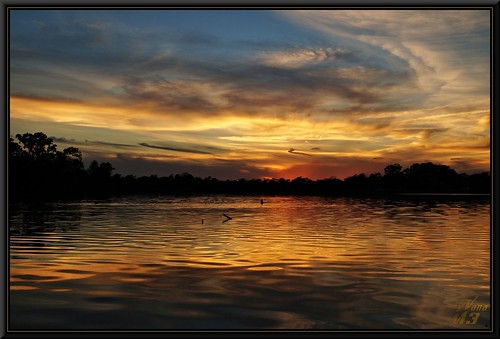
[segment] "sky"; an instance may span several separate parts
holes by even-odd
[[[450,166],[462,174],[490,171],[490,11],[486,9],[329,10],[182,10],[166,9],[112,10],[96,9],[29,10],[13,9],[9,19],[10,134],[43,132],[53,138],[59,150],[72,146],[81,149],[86,166],[93,160],[110,162],[119,174],[164,176],[186,172],[196,176],[222,179],[306,177],[314,180],[334,177],[342,179],[353,174],[382,172],[386,165],[398,163],[406,167],[414,163],[429,161]]]

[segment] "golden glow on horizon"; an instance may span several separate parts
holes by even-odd
[[[145,135],[154,135],[161,145],[162,134],[180,128],[186,132],[196,132],[195,140],[200,140],[208,147],[202,150],[207,154],[179,152],[138,146],[143,140],[132,142],[137,147],[126,150],[131,159],[142,159],[158,162],[167,161],[181,163],[185,161],[203,162],[208,165],[219,159],[249,163],[288,179],[299,176],[318,178],[317,171],[308,167],[325,166],[330,172],[339,158],[348,158],[369,160],[379,158],[393,158],[415,154],[423,161],[431,160],[453,166],[451,159],[465,159],[475,166],[489,168],[489,137],[485,130],[489,127],[489,118],[484,116],[485,110],[477,109],[466,112],[467,119],[463,119],[463,112],[428,115],[413,113],[414,119],[401,119],[386,126],[366,123],[371,116],[364,116],[360,119],[344,118],[318,122],[291,115],[286,119],[239,116],[235,113],[217,118],[198,118],[181,122],[182,126],[165,123],[165,128],[160,122],[157,113],[139,112],[135,108],[117,107],[104,107],[96,104],[18,97],[14,96],[10,98],[11,116],[34,121],[50,119],[55,122],[90,127],[106,128],[116,130],[141,132]],[[117,158],[116,154],[105,152],[116,152],[112,146],[90,145],[81,148],[84,152],[89,151],[111,160]],[[411,127],[418,120],[440,123],[441,129]],[[467,133],[474,133],[476,140],[465,143],[458,137],[467,124]],[[455,132],[456,137],[442,137],[440,131]],[[375,164],[366,171],[380,171],[383,164]],[[339,173],[324,172],[323,177],[344,176]],[[186,137],[174,137],[171,141],[186,142]],[[219,135],[211,130],[223,130],[229,135]],[[476,116],[478,123],[472,126],[469,119]],[[290,147],[300,154],[288,153]],[[155,128],[150,127],[155,116]],[[151,122],[136,124],[138,120]],[[272,126],[266,130],[261,126]],[[231,136],[230,131],[236,132]]]

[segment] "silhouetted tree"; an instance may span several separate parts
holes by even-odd
[[[403,168],[400,164],[396,163],[396,164],[389,165],[384,168],[384,175],[383,180],[384,184],[383,184],[385,192],[400,192],[405,190],[406,186],[405,177],[403,172]]]
[[[38,132],[33,134],[29,133],[22,134],[17,134],[16,137],[21,143],[23,150],[27,152],[29,156],[36,160],[42,157],[46,157],[55,156],[57,151],[57,145],[53,144],[53,139],[48,137],[42,132]]]
[[[415,164],[404,170],[408,187],[411,191],[415,191],[419,192],[423,191],[444,192],[448,192],[455,191],[459,176],[454,170],[445,165],[437,165],[430,162]]]
[[[9,143],[9,174],[10,192],[13,197],[28,196],[32,197],[56,195],[60,193],[69,194],[78,192],[82,177],[83,165],[81,154],[77,148],[70,147],[62,151],[58,151],[53,139],[48,137],[42,132],[38,132],[33,134],[29,133],[19,134],[16,135],[17,143],[14,139],[10,138]]]
[[[112,178],[112,173],[114,169],[110,162],[103,162],[99,164],[95,159],[90,164],[87,170],[88,178],[88,185],[86,189],[90,194],[100,196],[105,196],[113,194],[113,188],[117,186],[116,178]]]
[[[396,163],[396,164],[386,166],[384,169],[384,172],[385,176],[396,176],[401,174],[403,168],[402,167],[400,164]]]
[[[9,139],[9,157],[11,158],[18,157],[23,155],[23,150],[21,146],[17,143],[15,141],[11,136]]]
[[[466,182],[465,186],[467,187],[468,192],[474,193],[491,194],[492,184],[491,177],[489,172],[483,172],[481,173],[473,174],[467,177],[465,181]]]
[[[87,170],[91,177],[94,177],[102,179],[109,179],[111,176],[114,169],[110,163],[108,162],[104,162],[100,164],[95,160],[93,160],[89,166],[88,170]]]

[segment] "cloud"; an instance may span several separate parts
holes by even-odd
[[[290,148],[288,151],[289,153],[303,155],[307,156],[311,156],[312,155],[303,152],[299,152],[294,149],[295,148]]]
[[[296,11],[285,11],[279,12],[298,24],[317,30],[335,39],[341,39],[344,45],[358,54],[366,61],[372,60],[376,64],[386,69],[405,69],[414,72],[416,76],[415,89],[426,95],[419,100],[420,105],[443,103],[451,98],[464,102],[468,100],[460,97],[462,86],[469,95],[476,91],[488,96],[489,83],[480,81],[489,75],[489,10],[425,10],[383,10],[374,12],[369,10]],[[472,82],[478,86],[471,86]]]
[[[68,144],[79,145],[84,145],[105,146],[109,146],[119,148],[133,148],[138,147],[135,145],[117,143],[114,143],[102,141],[96,141],[88,140],[80,141],[73,139],[69,139],[69,140],[63,137],[51,137],[54,141]]]
[[[265,52],[258,56],[258,60],[263,64],[268,66],[282,68],[295,68],[318,65],[325,62],[332,62],[340,58],[352,57],[352,55],[349,51],[341,49],[334,50],[330,47],[326,48],[310,49],[300,49],[272,52]]]
[[[427,140],[433,136],[447,132],[451,128],[438,128],[426,127],[420,128],[416,127],[403,128],[399,129],[394,129],[389,132],[392,136],[401,136],[405,137],[412,136],[417,136],[423,140]]]
[[[209,113],[213,115],[238,114],[249,116],[268,115],[272,110],[301,111],[312,111],[327,115],[339,107],[360,105],[377,106],[391,87],[411,82],[411,74],[401,69],[385,69],[375,65],[361,68],[359,57],[350,50],[338,47],[327,41],[322,41],[315,46],[261,45],[257,51],[252,44],[226,42],[207,34],[179,31],[158,36],[160,32],[150,31],[146,41],[139,33],[129,29],[121,31],[109,24],[106,30],[88,28],[97,25],[96,21],[87,22],[81,20],[46,24],[53,29],[51,34],[40,36],[36,34],[28,36],[17,34],[12,46],[13,74],[12,94],[33,96],[37,93],[75,99],[84,97],[88,101],[102,101],[113,104],[140,107],[158,115],[175,118],[179,113],[193,117]],[[232,52],[224,54],[212,52],[201,55],[190,47],[194,36],[197,42],[212,42],[211,51],[223,50]],[[156,45],[148,45],[148,41],[159,41]],[[333,99],[326,105],[323,98]],[[45,43],[34,42],[38,38]],[[134,46],[132,52],[128,46]]]
[[[120,148],[122,147],[126,148],[133,147],[137,147],[136,145],[122,144],[105,142],[101,141],[91,141],[85,140],[85,143],[90,143],[96,145],[103,145],[116,147]]]
[[[212,153],[204,151],[196,150],[192,149],[188,149],[169,147],[152,145],[145,143],[139,143],[139,145],[146,147],[158,149],[168,150],[177,152],[181,152],[199,154],[206,154],[211,155]]]
[[[171,112],[174,114],[178,112],[190,113],[195,114],[199,112],[213,112],[217,109],[216,104],[211,102],[210,85],[206,85],[201,81],[194,81],[176,80],[168,81],[158,76],[148,79],[143,78],[136,76],[129,76],[120,83],[121,88],[119,97],[136,105],[146,105],[153,108],[154,111],[167,115]]]

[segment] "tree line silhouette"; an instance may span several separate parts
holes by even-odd
[[[111,163],[92,161],[86,169],[79,148],[71,147],[58,151],[53,139],[41,132],[16,135],[17,142],[11,137],[9,143],[9,198],[16,200],[59,198],[105,197],[113,195],[130,194],[247,194],[262,195],[382,195],[404,193],[490,193],[491,187],[490,172],[472,174],[458,173],[448,166],[436,164],[430,162],[416,163],[404,169],[399,163],[386,166],[383,173],[357,174],[343,179],[331,178],[316,180],[300,177],[291,180],[282,178],[260,179],[221,180],[211,177],[201,178],[185,173],[160,177],[156,175],[144,176],[113,174],[114,169]]]

